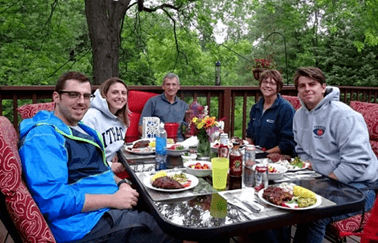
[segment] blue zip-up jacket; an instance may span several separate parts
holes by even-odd
[[[246,133],[246,138],[252,138],[254,144],[267,149],[270,149],[278,145],[282,154],[286,154],[291,156],[295,156],[295,145],[292,127],[293,123],[293,118],[295,111],[291,104],[287,101],[278,93],[277,97],[272,106],[263,113],[264,98],[262,98],[251,108],[250,115],[250,121]]]
[[[41,111],[32,118],[20,122],[20,130],[21,142],[19,152],[22,163],[25,180],[33,197],[47,221],[57,241],[63,242],[81,239],[93,228],[108,209],[102,209],[96,211],[81,213],[85,200],[85,194],[112,194],[119,190],[114,180],[114,175],[106,162],[103,143],[99,134],[81,122],[77,125],[89,134],[86,135],[70,128],[51,112]]]

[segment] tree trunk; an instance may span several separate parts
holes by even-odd
[[[120,30],[122,20],[130,3],[130,0],[121,0],[117,1],[109,0],[85,0],[85,12],[87,19],[92,48],[93,58],[93,80],[94,84],[100,84],[110,77],[118,77],[119,73],[118,65],[119,59],[120,36],[121,28]]]

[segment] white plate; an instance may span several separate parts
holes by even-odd
[[[293,168],[290,168],[285,164],[290,163],[286,160],[284,160],[288,163],[285,163],[282,161],[275,162],[274,164],[278,164],[286,167],[287,168],[287,172],[293,172],[307,169],[309,167],[310,163],[308,162],[302,162],[306,165],[305,166],[301,168],[297,167]],[[293,162],[293,159],[292,160]]]
[[[293,169],[289,169],[286,171],[290,172],[288,171],[293,172],[307,169],[309,167],[310,163],[306,162],[302,162],[306,165],[305,166],[301,168],[297,167]]]
[[[265,203],[274,207],[289,210],[306,210],[315,208],[319,206],[322,202],[322,200],[320,196],[316,194],[316,196],[317,202],[315,204],[308,207],[302,208],[294,208],[286,207],[274,204],[270,202],[263,198],[263,196],[262,196],[265,189],[263,189],[258,192],[258,197]]]
[[[144,141],[149,140],[151,142],[155,141],[155,138],[143,138],[145,139],[140,139],[136,140],[133,142],[132,143],[133,145],[138,142],[140,141]]]
[[[289,172],[290,171],[298,171],[307,169],[310,165],[310,163],[306,162],[302,162],[306,165],[301,168],[297,167],[293,168],[295,169],[289,169],[288,167],[287,171]]]
[[[132,144],[131,146],[126,146],[125,150],[130,153],[141,155],[148,155],[153,154],[155,153],[155,149],[151,150],[150,150],[147,148],[132,148]]]
[[[192,175],[186,173],[182,173],[187,177],[187,179],[191,181],[191,182],[190,186],[184,188],[178,189],[167,189],[159,188],[152,186],[151,179],[152,176],[146,178],[143,182],[144,185],[149,188],[155,190],[165,192],[178,192],[188,190],[194,188],[199,182],[198,178]],[[178,174],[181,172],[171,172],[167,173],[168,176],[176,174]]]
[[[167,148],[167,153],[168,155],[177,156],[181,156],[182,153],[189,151],[189,149],[185,148],[181,150],[174,150],[168,149],[172,146],[176,144],[170,144],[172,145],[168,145]]]

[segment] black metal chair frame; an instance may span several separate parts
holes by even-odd
[[[5,196],[0,191],[0,216],[1,220],[15,243],[21,243],[23,242],[20,236],[19,235],[18,231],[13,222],[10,216],[5,203]]]

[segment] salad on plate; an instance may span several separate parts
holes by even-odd
[[[292,162],[290,162],[286,160],[276,162],[275,164],[278,164],[283,166],[287,168],[289,172],[290,171],[294,171],[301,170],[308,168],[310,164],[309,162],[302,161],[299,157],[295,157],[295,158],[290,161]]]

